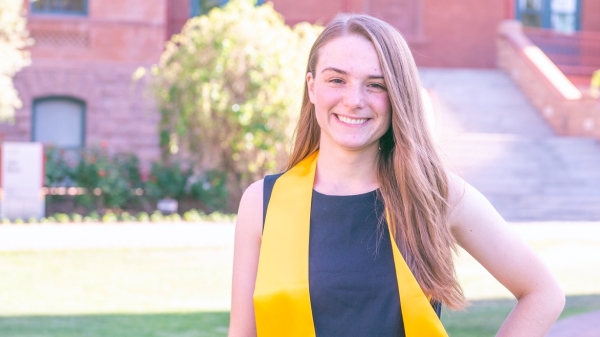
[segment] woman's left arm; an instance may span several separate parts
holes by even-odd
[[[450,203],[453,209],[450,215],[450,223],[453,234],[459,245],[472,256],[515,296],[518,302],[501,327],[497,335],[514,337],[521,336],[528,337],[545,336],[562,311],[565,303],[565,296],[559,284],[549,270],[527,243],[514,233],[486,198],[470,185],[454,175],[449,175]]]

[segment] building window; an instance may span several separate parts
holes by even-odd
[[[571,33],[580,29],[580,24],[581,0],[517,0],[517,18],[522,22],[524,26],[552,29],[558,31],[566,33]]]
[[[87,0],[31,0],[31,13],[65,14],[87,15]]]
[[[85,146],[85,102],[76,99],[64,97],[46,97],[35,100],[33,106],[32,135],[32,141],[36,141],[66,149],[79,149]]]
[[[210,10],[216,7],[225,5],[229,0],[191,0],[191,9],[190,11],[191,17],[207,14]],[[260,5],[264,3],[264,0],[258,0],[256,5]]]

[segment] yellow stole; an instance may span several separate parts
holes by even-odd
[[[254,297],[255,317],[258,337],[305,337],[316,336],[312,316],[309,288],[309,238],[311,203],[318,151],[309,156],[278,178],[273,189],[266,216],[262,239]],[[428,299],[421,289],[402,256],[392,235],[393,254],[400,297],[400,301],[406,337],[435,337],[447,335],[439,319],[435,313]]]

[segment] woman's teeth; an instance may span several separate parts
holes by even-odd
[[[358,119],[351,118],[339,115],[337,115],[338,119],[343,122],[347,124],[352,124],[357,125],[365,123],[367,120],[366,118]]]

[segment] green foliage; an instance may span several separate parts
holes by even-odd
[[[73,166],[68,162],[65,150],[60,149],[52,146],[45,147],[45,186],[52,187],[67,187],[74,186],[74,180],[73,182],[74,174]]]
[[[309,48],[320,30],[308,24],[300,24],[293,28],[286,26],[281,15],[276,12],[270,3],[257,7],[252,0],[232,0],[224,8],[215,8],[207,15],[190,19],[181,32],[169,41],[158,65],[152,67],[153,89],[161,113],[160,136],[164,160],[173,161],[180,151],[209,170],[217,172],[227,172],[227,188],[230,197],[230,204],[236,204],[244,188],[253,181],[276,169],[277,161],[285,157],[286,148],[290,141],[292,122],[297,116],[305,75],[304,71]]]
[[[211,210],[222,210],[227,201],[227,196],[228,196],[226,183],[227,175],[223,172],[211,170],[199,175],[192,175],[187,179],[186,190],[195,200],[202,201],[205,206]]]
[[[139,222],[149,222],[150,220],[150,219],[149,215],[145,212],[141,212],[137,214],[136,217]]]
[[[103,223],[114,223],[119,221],[118,217],[115,213],[111,212],[106,212],[102,217],[101,219]]]
[[[72,213],[70,216],[71,220],[75,223],[79,223],[83,222],[83,216],[79,214],[75,213]]]
[[[150,221],[153,222],[162,222],[165,220],[163,215],[162,213],[158,211],[154,211],[150,216]]]
[[[117,208],[121,207],[131,199],[133,189],[142,185],[139,170],[139,163],[138,158],[132,155],[118,155],[110,156],[105,148],[92,148],[82,153],[82,157],[74,170],[74,179],[79,187],[83,187],[87,190],[86,194],[78,198],[79,202],[92,207],[95,196],[99,197],[104,207],[113,208]]]
[[[148,181],[146,184],[146,191],[151,198],[158,199],[166,197],[176,199],[181,199],[186,194],[185,191],[187,180],[191,175],[191,171],[182,169],[179,163],[168,164],[166,165],[155,163],[152,166]]]
[[[33,44],[33,40],[29,39],[29,35],[26,26],[25,12],[23,10],[23,0],[0,0],[0,53],[1,57],[0,66],[0,121],[13,120],[15,109],[20,108],[22,104],[13,85],[13,77],[18,71],[30,63],[30,56],[27,48]]]
[[[70,219],[68,215],[63,213],[57,213],[59,214],[55,214],[54,217],[55,218],[57,222],[62,223],[69,223],[70,221]]]
[[[187,222],[198,222],[202,221],[203,217],[207,216],[203,213],[195,209],[191,209],[193,210],[186,211],[183,215],[183,219]]]

